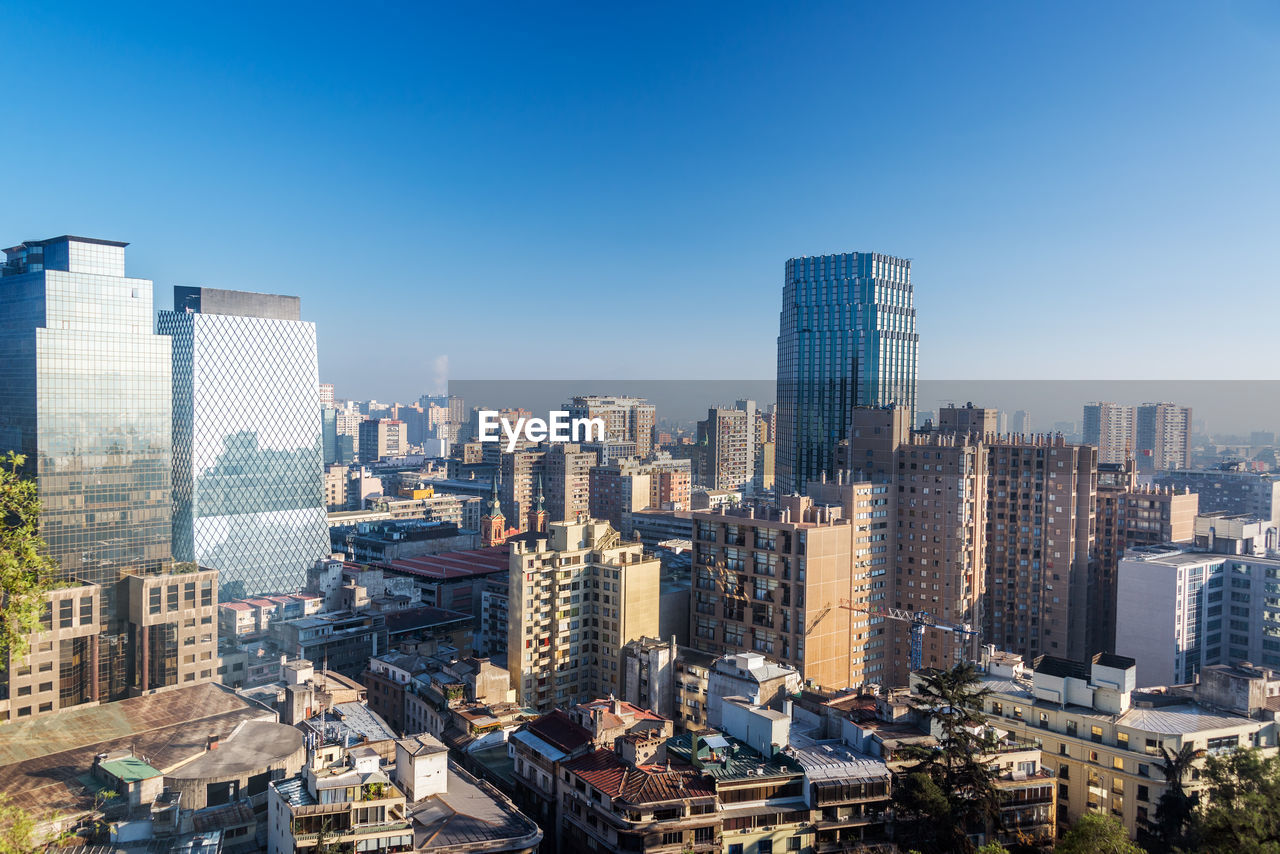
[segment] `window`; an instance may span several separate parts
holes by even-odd
[[[1097,725],[1092,725],[1090,735],[1092,741],[1096,743],[1102,743],[1103,737],[1103,732],[1101,727]]]
[[[1146,785],[1138,785],[1136,795],[1138,801],[1149,802],[1149,787]]]
[[[1129,737],[1127,733],[1121,732],[1116,733],[1116,742],[1119,747],[1127,750],[1129,746]]]
[[[673,832],[664,832],[662,835],[662,845],[677,845],[683,843],[683,833],[678,831]]]
[[[801,839],[797,836],[792,836],[787,839],[787,851],[799,851],[801,848]]]
[[[743,844],[739,843],[735,843],[728,846],[728,854],[743,854]]]
[[[758,854],[772,854],[772,839],[762,839],[757,844],[757,848]]]

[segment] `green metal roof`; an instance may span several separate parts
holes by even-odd
[[[101,768],[108,773],[128,784],[163,775],[161,772],[140,759],[133,757],[126,757],[101,763]]]

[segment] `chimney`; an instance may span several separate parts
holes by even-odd
[[[216,734],[211,734],[207,740],[207,750],[212,751],[218,749],[220,742],[220,737]]]

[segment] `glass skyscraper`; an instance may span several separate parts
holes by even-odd
[[[123,568],[158,572],[171,558],[171,340],[153,333],[152,281],[124,276],[124,243],[65,236],[41,241],[29,241],[7,250],[0,287],[0,454],[11,449],[26,455],[26,471],[35,475],[41,506],[41,532],[64,577],[106,585],[119,580]]]
[[[125,277],[125,243],[69,236],[22,243],[7,250],[0,283],[0,453],[16,451],[26,456],[23,472],[35,479],[41,506],[40,529],[62,581],[99,585],[102,605],[95,609],[90,594],[76,603],[60,601],[57,631],[73,623],[89,626],[90,636],[60,640],[57,689],[37,691],[40,712],[93,699],[119,699],[130,691],[133,646],[127,597],[121,589],[127,578],[167,571],[171,561],[171,340],[153,333],[152,281]],[[15,665],[9,672],[17,678],[23,674]]]
[[[312,561],[331,554],[323,490],[322,431],[315,324],[301,320],[299,298],[203,288],[175,287],[174,311],[159,313],[158,330],[173,340],[173,472],[174,494],[173,541],[175,558],[219,569],[222,588],[220,599],[301,589]]]
[[[909,409],[913,423],[916,404],[918,338],[909,260],[873,253],[844,253],[787,260],[778,341],[776,487],[780,495],[803,491],[809,481],[836,473],[836,446],[848,437],[853,407],[895,404]]]

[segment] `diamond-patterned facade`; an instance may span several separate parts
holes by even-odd
[[[302,588],[308,565],[331,552],[323,492],[322,441],[315,325],[304,321],[182,311],[160,312],[159,331],[173,338],[174,508],[173,547],[175,560],[192,560],[221,571],[222,599]]]

